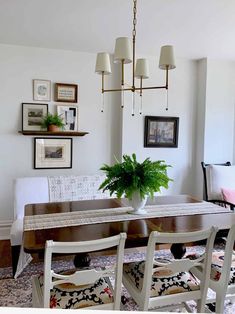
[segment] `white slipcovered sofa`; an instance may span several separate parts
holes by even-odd
[[[74,176],[70,175],[70,176],[37,177],[24,177],[15,179],[14,184],[14,221],[11,228],[10,237],[12,252],[12,262],[13,274],[15,274],[17,267],[22,241],[24,211],[25,205],[35,203],[43,203],[48,202],[82,200],[95,199],[110,198],[109,192],[103,193],[99,188],[100,184],[104,181],[105,177],[104,175],[94,175],[84,176],[86,175]],[[21,261],[22,267],[25,262]]]

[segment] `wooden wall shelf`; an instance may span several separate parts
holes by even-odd
[[[78,132],[72,131],[74,132],[62,131],[57,132],[39,131],[19,131],[20,134],[30,136],[83,136],[90,133],[87,132]]]

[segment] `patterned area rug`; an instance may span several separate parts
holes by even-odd
[[[31,263],[17,279],[12,279],[12,272],[11,267],[5,268],[0,268],[0,306],[11,307],[32,307],[32,291],[31,280],[32,276],[43,273],[43,262],[38,263]],[[108,266],[114,263],[116,257],[112,256],[104,256],[100,257],[92,257],[91,262],[91,266]],[[123,306],[123,310],[128,311],[135,311],[140,310],[123,286],[122,296],[123,295],[126,303]],[[72,260],[59,260],[53,262],[53,268],[58,271],[74,269],[73,261]],[[138,261],[145,259],[145,255],[143,252],[125,253],[125,262]],[[234,304],[226,300],[225,314],[230,314],[235,313],[235,302]],[[169,250],[161,250],[156,252],[156,256],[159,258],[168,258],[172,256]],[[197,252],[197,253],[201,254],[203,250],[201,247],[191,247],[186,249],[188,254]],[[189,304],[192,309],[195,313],[195,302]],[[213,294],[209,291],[210,296]]]

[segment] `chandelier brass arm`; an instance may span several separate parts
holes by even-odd
[[[103,70],[102,75],[102,93],[108,92],[125,91],[130,91],[134,92],[135,91],[139,91],[153,89],[168,89],[168,72],[169,70],[167,65],[166,74],[166,84],[162,86],[156,86],[144,87],[142,86],[142,82],[143,78],[140,78],[140,86],[139,88],[134,86],[127,88],[108,89],[105,89],[104,86],[104,77],[105,75]],[[123,70],[122,79],[121,81],[123,86],[124,86],[124,72]],[[124,64],[123,62],[122,65]]]

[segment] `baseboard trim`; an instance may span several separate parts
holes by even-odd
[[[10,230],[12,223],[12,221],[10,220],[3,220],[5,221],[0,221],[0,240],[6,240],[10,239]]]

